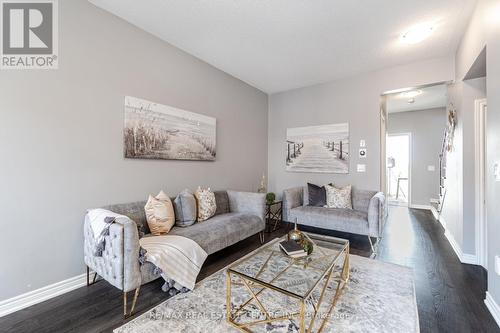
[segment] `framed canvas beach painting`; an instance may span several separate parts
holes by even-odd
[[[292,172],[331,173],[339,173],[344,174],[349,173],[349,123],[334,124],[314,126],[291,128],[287,128],[286,139],[286,170]]]
[[[160,159],[214,161],[216,157],[216,119],[211,117],[133,97],[125,96],[124,151],[125,158]]]

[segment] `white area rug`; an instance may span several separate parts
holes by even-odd
[[[322,332],[361,332],[408,333],[419,332],[418,316],[412,270],[409,268],[352,255],[350,255],[350,279]],[[226,307],[226,276],[224,268],[198,283],[192,292],[181,294],[171,298],[128,323],[114,330],[115,333],[148,333],[171,332],[197,333],[240,332],[225,321]],[[276,293],[267,295],[263,293],[259,297],[267,307],[293,312],[297,309],[297,303]],[[297,319],[287,319],[282,321],[251,327],[256,332],[298,332]],[[248,299],[248,292],[243,288],[233,288],[232,303],[240,304]],[[256,305],[251,303],[253,309],[242,314],[255,321],[261,314]],[[328,293],[333,293],[337,283],[331,283],[324,297],[329,301]]]

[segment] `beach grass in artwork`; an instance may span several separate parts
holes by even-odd
[[[195,160],[212,161],[216,159],[216,119],[203,115],[133,97],[127,96],[125,100],[124,150],[125,158]]]
[[[285,148],[286,160],[286,170],[292,172],[331,173],[349,173],[349,127],[348,123],[341,123],[335,124],[315,126],[292,128],[287,129],[287,136]]]

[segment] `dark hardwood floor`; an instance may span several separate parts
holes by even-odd
[[[377,260],[413,267],[414,273],[421,332],[500,332],[484,303],[486,287],[486,271],[478,266],[461,264],[444,236],[444,231],[429,211],[392,207],[388,222],[379,249]],[[122,293],[102,280],[89,287],[83,287],[66,294],[4,317],[0,319],[0,332],[109,332],[126,322],[122,317]],[[210,256],[207,260],[198,279],[206,277],[260,246],[257,235]],[[157,280],[142,287],[137,307],[136,315],[144,312],[167,299],[167,295],[161,291],[161,280]],[[370,255],[368,239],[360,236],[302,227],[303,230],[315,231],[346,238],[351,241],[351,253],[366,256]],[[284,227],[266,236],[266,241],[284,234],[288,228]]]

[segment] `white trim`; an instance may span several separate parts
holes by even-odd
[[[476,255],[464,253],[463,252],[460,246],[457,242],[454,237],[446,226],[446,222],[442,216],[439,216],[438,220],[442,226],[444,228],[445,232],[444,234],[461,263],[468,264],[477,265],[477,259]],[[434,214],[435,209],[433,207],[431,210]],[[435,217],[437,215],[437,211],[436,213]]]
[[[439,204],[440,203],[440,199],[435,198],[431,198],[429,201],[431,202],[429,203],[434,203]]]
[[[478,263],[486,269],[488,261],[487,254],[487,226],[485,200],[486,187],[485,176],[485,156],[486,144],[485,140],[486,112],[487,99],[479,99],[475,101],[475,110],[474,117],[475,133],[474,137],[475,147],[475,239],[476,251]]]
[[[439,222],[440,220],[440,216],[438,212],[435,207],[431,206],[431,209],[430,209],[435,219]]]
[[[86,285],[87,282],[86,277],[86,272],[84,274],[67,279],[41,288],[22,294],[6,300],[0,301],[0,317],[4,316],[36,304],[68,292]]]
[[[424,205],[416,204],[412,204],[411,203],[410,208],[417,209],[431,210],[433,208],[429,205]]]
[[[461,263],[467,264],[471,264],[476,265],[477,263],[477,258],[475,255],[463,253],[461,248],[459,244],[456,241],[454,237],[449,230],[445,228],[445,234],[444,234]]]
[[[487,290],[486,295],[486,297],[484,301],[488,309],[499,327],[500,327],[500,307],[495,301],[489,292]]]

